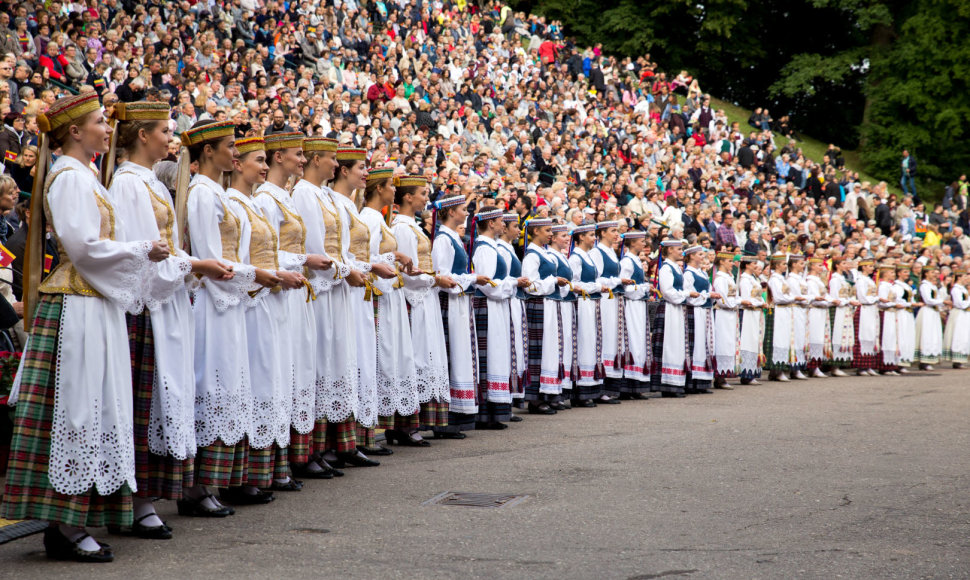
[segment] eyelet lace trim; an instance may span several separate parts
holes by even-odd
[[[204,379],[216,386],[207,393],[195,397],[195,426],[197,445],[203,447],[210,445],[218,438],[227,445],[235,445],[250,431],[253,423],[252,416],[252,398],[250,387],[249,368],[242,367],[237,372],[238,380],[235,385],[230,386],[225,384],[221,377],[221,373],[217,370]]]
[[[184,386],[190,389],[189,393],[184,392],[169,380],[168,376],[160,375],[157,365],[149,418],[148,442],[150,451],[161,456],[169,455],[179,460],[184,460],[195,455],[197,446],[194,425],[194,403],[191,395],[194,391],[194,384],[190,382]]]

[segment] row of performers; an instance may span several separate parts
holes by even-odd
[[[782,260],[773,260],[767,310],[754,262],[741,261],[739,282],[731,275],[734,255],[716,256],[713,286],[706,272],[707,253],[665,241],[656,300],[639,257],[645,246],[643,234],[629,233],[620,242],[615,222],[581,226],[570,232],[543,219],[527,222],[525,258],[517,259],[518,217],[488,208],[475,215],[471,257],[457,233],[467,216],[464,197],[448,197],[435,204],[438,228],[432,242],[413,219],[428,205],[424,178],[365,168],[366,152],[292,132],[236,141],[231,123],[201,122],[182,135],[183,160],[175,200],[151,169],[167,153],[169,108],[157,103],[116,105],[110,127],[93,95],[60,99],[41,120],[43,153],[59,148],[61,154],[49,169],[43,163],[31,209],[26,281],[30,336],[15,383],[15,429],[2,509],[3,518],[49,520],[44,544],[50,557],[85,561],[111,561],[113,550],[88,535],[85,528],[102,526],[147,538],[170,539],[173,531],[156,515],[152,498],[175,499],[182,516],[227,517],[237,505],[269,503],[275,491],[298,491],[302,479],[342,477],[344,465],[376,466],[368,454],[391,454],[375,442],[375,428],[385,428],[389,443],[428,447],[420,431],[458,440],[470,428],[505,429],[517,399],[538,415],[660,392],[669,397],[707,389],[717,373],[751,382],[760,373],[762,344],[769,344],[769,363],[799,372],[801,361],[839,365],[855,347],[859,369],[876,368],[879,314],[867,315],[871,292],[855,281],[858,310],[833,273],[828,293],[800,300],[799,259],[786,279]],[[42,281],[43,231],[49,227],[58,243],[59,265]],[[925,296],[917,327],[928,337],[940,324],[935,304]],[[100,183],[88,160],[106,153]],[[815,343],[815,311],[824,312],[821,345]],[[394,204],[400,210],[390,224],[381,212]],[[929,339],[919,338],[920,356],[931,356]],[[364,191],[362,209],[354,202],[354,191]],[[900,316],[895,337],[908,336]],[[802,341],[792,329],[809,328]]]

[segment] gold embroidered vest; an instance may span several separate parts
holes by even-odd
[[[248,215],[251,226],[250,247],[250,263],[255,267],[274,271],[278,269],[278,260],[277,249],[278,241],[275,231],[265,219],[252,210],[244,202],[239,202],[240,206],[244,208]]]
[[[172,207],[164,197],[153,190],[146,180],[145,185],[150,195],[149,196],[154,214],[161,238],[165,240],[173,254],[177,248],[175,244],[173,235],[175,223],[175,213]]]
[[[41,284],[38,292],[45,294],[54,294],[77,295],[96,297],[103,297],[80,275],[54,233],[57,242],[59,262],[57,266]],[[113,207],[94,189],[91,193],[95,196],[96,203],[100,214],[100,223],[99,240],[113,240],[115,235],[115,220]],[[70,168],[64,168],[50,175],[45,186],[45,196],[58,175],[64,172],[74,170]],[[48,223],[53,223],[49,207],[45,205],[45,213]]]
[[[396,252],[398,248],[397,242],[391,230],[387,227],[382,220],[381,227],[382,239],[379,248],[380,255],[390,252]]]
[[[349,252],[360,262],[369,262],[370,258],[369,249],[370,245],[370,232],[366,225],[358,218],[352,214],[348,213],[350,217],[350,231]]]
[[[432,246],[431,242],[421,229],[413,225],[410,225],[411,229],[415,232],[417,239],[418,266],[421,271],[428,274],[433,274],[434,271],[431,252]]]
[[[218,200],[222,206],[223,210],[223,218],[219,225],[220,235],[223,255],[222,258],[228,261],[235,262],[239,261],[238,251],[240,238],[240,220],[225,204],[221,197],[217,196]]]
[[[331,211],[318,197],[318,202],[321,208],[325,229],[325,250],[330,258],[338,261],[342,261],[342,225],[339,216],[339,211]]]
[[[283,203],[268,193],[263,194],[270,196],[279,208],[284,217],[284,221],[280,224],[279,239],[280,250],[286,251],[295,254],[302,254],[306,253],[305,247],[306,237],[306,229],[302,218],[294,212],[290,211]]]

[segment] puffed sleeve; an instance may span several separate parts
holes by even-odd
[[[153,244],[149,241],[100,240],[101,215],[95,195],[107,196],[92,174],[88,176],[80,170],[63,171],[55,180],[47,193],[46,204],[49,209],[53,228],[61,245],[80,275],[103,296],[127,312],[138,313],[143,309],[145,297],[145,281],[154,276],[158,268],[147,258]],[[115,227],[120,225],[116,217]]]
[[[432,248],[432,261],[435,271],[438,272],[451,275],[457,285],[453,288],[441,289],[442,292],[458,295],[467,292],[477,279],[477,276],[470,274],[453,274],[452,269],[455,255],[455,251],[451,240],[448,234],[442,233],[435,237]]]
[[[713,288],[715,292],[721,295],[721,297],[718,301],[718,304],[723,308],[732,310],[737,309],[740,302],[739,296],[729,297],[730,287],[730,280],[729,280],[722,276],[715,276],[713,284]]]
[[[366,210],[361,213],[360,219],[368,228],[370,234],[369,243],[369,260],[371,264],[382,263],[394,266],[395,257],[393,252],[388,252],[380,255],[380,246],[383,240],[384,231],[381,224],[382,218],[378,212]],[[375,277],[373,283],[382,292],[388,292],[394,289],[394,285],[397,281],[397,277],[388,279]]]
[[[118,172],[112,180],[108,195],[119,222],[116,226],[116,239],[120,241],[155,241],[161,239],[161,235],[150,198],[151,194],[142,178],[130,172]],[[155,275],[144,281],[145,306],[152,310],[156,310],[173,299],[176,293],[194,278],[190,277],[193,259],[178,248],[170,248],[170,258],[156,264]],[[168,192],[164,189],[164,195],[168,200]]]
[[[791,295],[783,291],[784,279],[779,276],[771,276],[768,281],[768,286],[771,297],[774,304],[782,306],[793,303],[793,299]]]
[[[268,192],[260,192],[253,199],[254,203],[260,210],[264,218],[270,223],[279,238],[281,226],[285,221],[285,216],[274,197]],[[279,268],[283,270],[302,273],[304,265],[306,261],[307,255],[294,253],[284,250],[281,247],[277,252]]]
[[[835,275],[829,281],[828,288],[828,294],[827,299],[833,306],[842,306],[848,302],[840,297],[841,282]]]
[[[497,254],[494,248],[486,244],[482,244],[477,247],[473,253],[473,262],[476,273],[486,276],[491,279],[495,277],[497,266]],[[495,285],[487,284],[475,286],[490,300],[499,301],[507,299],[511,297],[511,293],[507,284],[501,281],[495,281]]]
[[[879,308],[893,308],[895,295],[894,297],[893,283],[889,282],[880,282],[878,288]],[[880,300],[882,299],[887,299],[887,301]]]
[[[689,293],[687,287],[686,274],[684,277],[684,290],[677,290],[674,286],[674,279],[672,267],[660,267],[659,280],[659,289],[665,301],[675,304],[682,304],[687,300]]]
[[[216,309],[220,312],[239,304],[243,297],[248,296],[248,292],[260,288],[255,282],[255,268],[239,259],[238,254],[235,261],[224,259],[219,224],[228,209],[218,193],[201,184],[189,189],[187,204],[187,212],[192,255],[202,259],[217,259],[233,266],[234,277],[227,281],[206,279],[203,285],[212,298]]]

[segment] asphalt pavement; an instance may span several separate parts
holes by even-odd
[[[655,399],[562,412],[552,417],[529,415],[506,431],[473,432],[465,441],[434,441],[431,448],[399,448],[377,468],[348,468],[345,478],[308,482],[303,492],[282,494],[269,506],[243,507],[225,521],[177,517],[173,502],[159,503],[159,510],[177,536],[168,542],[94,535],[113,544],[117,557],[110,565],[82,565],[47,561],[38,535],[0,546],[0,578],[96,577],[100,580],[182,578],[524,579],[779,578],[970,578],[970,371],[940,370],[900,377],[850,377],[762,384],[679,399]],[[447,491],[529,496],[502,508],[422,505]]]

